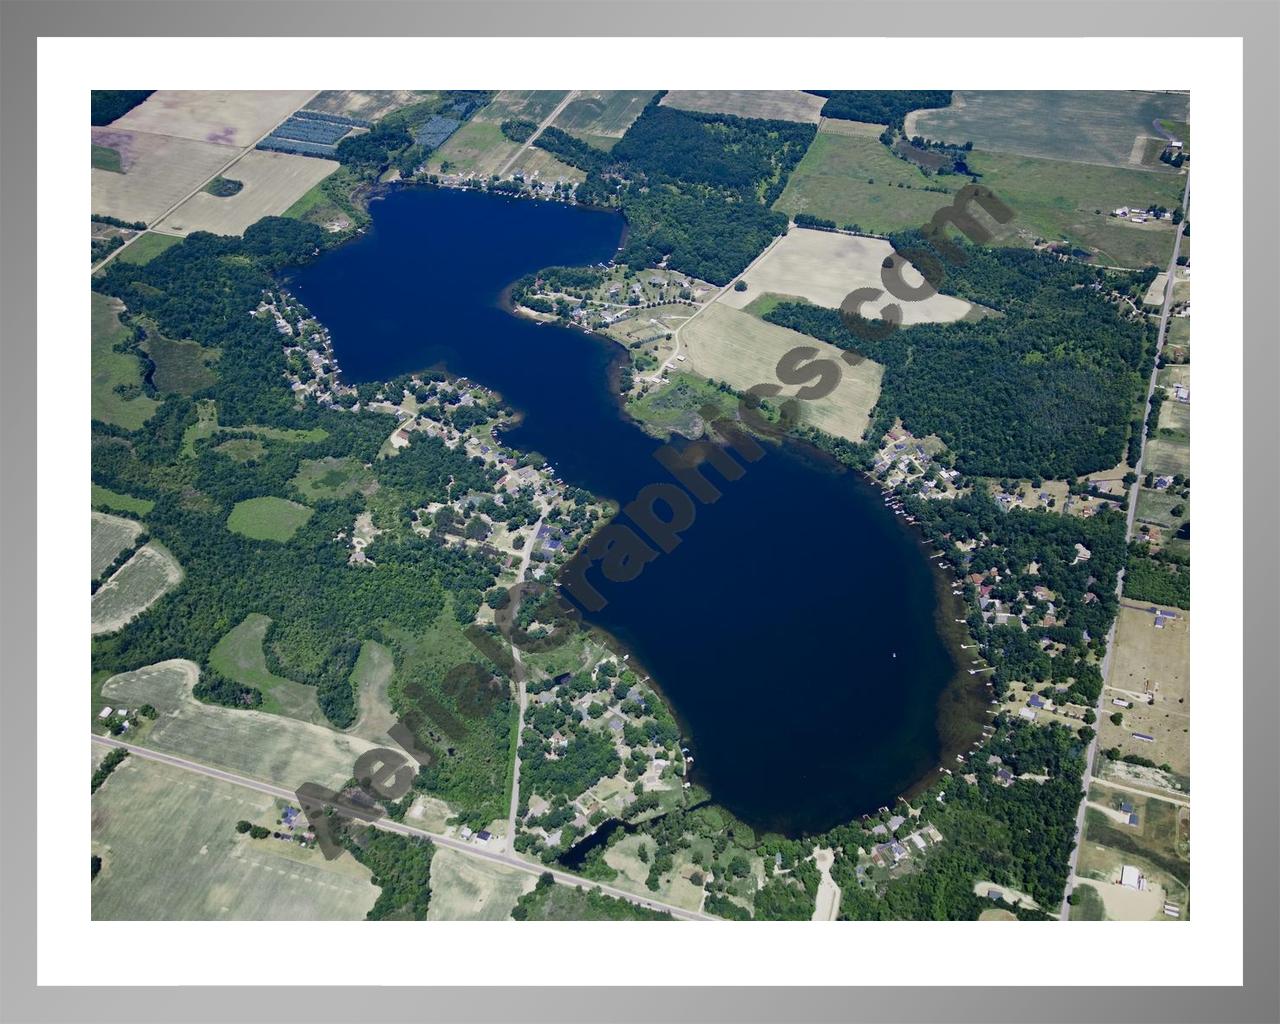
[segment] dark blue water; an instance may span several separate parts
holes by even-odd
[[[939,701],[957,671],[939,630],[951,613],[939,611],[936,581],[917,539],[887,510],[875,488],[789,447],[771,449],[736,482],[719,483],[722,500],[699,508],[696,520],[672,555],[662,555],[631,582],[597,584],[609,604],[586,619],[619,638],[667,696],[692,742],[695,778],[719,802],[752,826],[794,834],[819,831],[887,803],[936,770],[944,745],[939,737]],[[376,380],[438,364],[498,391],[525,417],[503,440],[548,457],[564,480],[625,504],[645,485],[672,479],[652,455],[661,446],[622,414],[609,377],[622,349],[605,339],[517,318],[501,308],[500,293],[517,277],[544,266],[590,264],[613,256],[624,226],[619,216],[607,212],[448,190],[404,189],[372,204],[373,226],[366,235],[301,270],[291,283],[299,296],[330,329],[337,356],[348,381]]]

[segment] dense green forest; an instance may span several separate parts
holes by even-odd
[[[1124,595],[1134,600],[1151,602],[1156,604],[1186,609],[1190,608],[1191,593],[1190,566],[1161,552],[1149,552],[1144,545],[1134,545],[1129,557],[1123,587]]]
[[[967,473],[996,476],[1063,478],[1112,467],[1123,457],[1131,419],[1154,349],[1153,329],[1143,322],[1122,318],[1109,294],[1113,287],[1104,270],[1021,249],[985,249],[965,244],[963,263],[948,263],[942,290],[980,304],[1000,315],[947,324],[921,324],[895,329],[878,320],[867,320],[856,334],[839,312],[806,303],[781,303],[765,319],[864,354],[885,366],[877,413],[899,417],[916,436],[938,434],[956,456],[956,465]],[[917,231],[892,238],[897,252],[930,254],[942,266],[941,254]],[[876,302],[893,301],[888,293]]]
[[[344,844],[354,857],[372,872],[371,882],[382,889],[373,907],[366,914],[367,920],[426,920],[430,902],[430,868],[435,850],[434,844],[425,839],[402,835],[370,827],[348,830],[344,836]]]
[[[628,240],[619,260],[634,265],[654,265],[669,255],[671,267],[716,284],[726,284],[777,235],[786,231],[786,215],[768,209],[815,135],[815,126],[793,122],[739,118],[729,115],[691,112],[658,105],[659,93],[609,154],[549,128],[534,142],[589,174],[576,192],[579,202],[620,207],[628,223]]]
[[[152,94],[153,90],[91,90],[91,125],[96,126],[107,126],[144,101]]]
[[[525,119],[511,119],[501,122],[500,130],[504,136],[515,142],[526,142],[538,128],[537,122]]]
[[[951,105],[952,90],[916,91],[901,90],[857,91],[825,91],[811,90],[814,94],[828,98],[820,113],[825,117],[858,121],[901,128],[905,115],[916,109],[945,107]]]

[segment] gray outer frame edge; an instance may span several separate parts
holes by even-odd
[[[1277,194],[1280,7],[1271,1],[986,2],[780,3],[682,0],[670,25],[634,22],[634,5],[609,2],[455,2],[220,0],[181,4],[115,0],[47,2],[0,0],[0,219],[0,296],[5,311],[0,349],[0,637],[4,654],[4,715],[0,717],[0,792],[6,821],[0,848],[0,1021],[211,1021],[267,1019],[273,998],[299,998],[289,987],[205,987],[35,988],[35,830],[18,824],[32,805],[35,732],[35,454],[30,427],[35,417],[35,40],[41,36],[546,36],[643,35],[911,37],[923,25],[931,36],[1087,36],[1095,25],[1100,35],[1244,37],[1244,76],[1245,296],[1271,296],[1279,274],[1280,207]],[[1280,815],[1280,765],[1274,731],[1280,719],[1276,511],[1279,507],[1276,388],[1280,380],[1275,328],[1268,302],[1245,302],[1244,518],[1245,773],[1244,784],[1244,987],[1229,988],[966,987],[899,989],[881,987],[745,988],[414,988],[328,987],[304,997],[309,1020],[623,1021],[776,1020],[1011,1021],[1275,1021],[1280,1018]],[[137,75],[125,68],[104,68],[104,77]]]

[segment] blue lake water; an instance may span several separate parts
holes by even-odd
[[[885,508],[878,490],[791,445],[771,448],[735,482],[720,482],[721,501],[703,506],[675,552],[661,556],[630,582],[609,584],[592,577],[609,603],[586,620],[617,637],[670,701],[691,744],[695,778],[721,804],[755,828],[797,834],[820,831],[889,802],[935,772],[941,758],[976,730],[973,694],[960,694],[955,662],[943,638],[953,613],[938,606],[945,594],[917,538]],[[405,188],[373,203],[371,230],[296,273],[290,285],[329,328],[347,381],[380,379],[437,365],[499,391],[524,417],[503,441],[545,455],[564,480],[625,504],[645,485],[672,479],[652,455],[662,445],[624,416],[611,382],[623,350],[604,338],[516,318],[502,307],[501,292],[521,275],[548,265],[584,265],[612,258],[625,225],[617,214],[555,204],[427,188]]]

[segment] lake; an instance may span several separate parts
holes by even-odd
[[[695,758],[693,777],[719,803],[756,829],[809,834],[869,812],[935,775],[939,762],[975,739],[984,699],[956,667],[949,591],[913,532],[884,507],[879,490],[795,444],[769,449],[737,482],[716,481],[724,497],[699,509],[680,545],[625,584],[594,581],[609,603],[585,619],[615,637],[673,706]],[[501,294],[516,278],[546,265],[589,265],[613,257],[625,224],[614,213],[456,190],[404,187],[373,203],[370,231],[294,273],[290,286],[328,328],[346,381],[377,380],[437,365],[496,390],[524,415],[520,425],[503,433],[505,443],[545,455],[565,481],[625,504],[645,485],[672,479],[653,456],[662,444],[625,417],[612,383],[624,350],[607,339],[519,318],[504,310]]]

